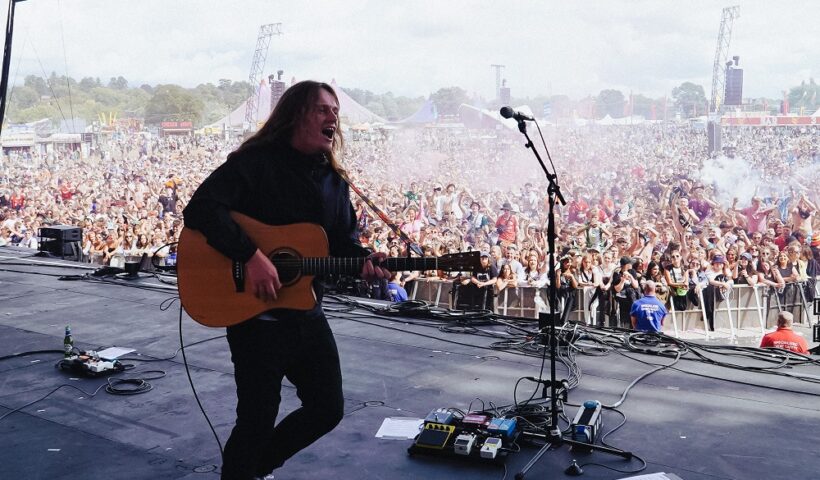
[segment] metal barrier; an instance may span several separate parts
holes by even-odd
[[[810,300],[805,297],[804,282],[787,284],[781,296],[769,287],[758,285],[734,285],[731,294],[725,301],[715,302],[714,321],[715,330],[728,328],[731,338],[736,338],[738,329],[747,329],[751,326],[764,334],[766,329],[775,326],[777,311],[788,310],[794,315],[795,322],[807,325],[811,324],[810,311]],[[537,319],[539,312],[548,310],[548,289],[524,286],[506,288],[494,296],[495,313]],[[457,302],[458,292],[453,292],[453,281],[434,278],[418,278],[410,293],[411,299],[428,301],[438,306],[452,308]],[[707,339],[711,338],[712,332],[707,328],[703,292],[698,292],[700,306],[680,311],[675,310],[673,302],[669,302],[669,321],[664,329],[675,337],[693,328],[696,323],[700,323]],[[595,324],[595,312],[587,306],[592,295],[582,289],[576,289],[575,308],[569,315],[569,319],[581,323]],[[820,285],[816,285],[816,296],[820,296]],[[560,300],[560,311],[563,311],[564,301]]]

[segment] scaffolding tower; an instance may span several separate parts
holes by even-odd
[[[260,87],[260,83],[262,79],[263,70],[265,66],[266,58],[272,35],[282,35],[281,23],[275,23],[271,24],[263,25],[260,28],[255,51],[250,72],[249,79],[252,91],[246,105],[245,120],[246,129],[255,130],[256,126],[259,105]]]
[[[718,113],[723,102],[723,94],[725,86],[725,73],[726,65],[729,53],[729,47],[734,19],[739,18],[739,6],[724,7],[722,11],[722,16],[713,68],[712,85],[710,103],[710,112],[714,113]]]

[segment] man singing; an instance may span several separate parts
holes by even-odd
[[[224,255],[245,265],[246,287],[262,300],[275,300],[282,285],[276,268],[229,215],[236,210],[269,225],[283,225],[306,221],[320,225],[326,230],[331,256],[367,256],[369,252],[359,244],[355,213],[350,201],[348,186],[337,173],[340,169],[337,157],[343,144],[339,123],[339,101],[332,87],[324,83],[305,81],[291,86],[283,95],[263,127],[236,150],[198,188],[184,212],[186,226],[201,232],[211,246]],[[334,428],[343,417],[342,381],[337,347],[321,306],[321,287],[317,280],[314,285],[318,304],[310,311],[301,311],[277,308],[226,329],[234,367],[238,401],[236,423],[225,447],[222,470],[222,479],[244,480],[266,476],[292,456]],[[294,385],[302,405],[275,425],[279,409],[281,384],[285,376]],[[385,257],[383,253],[364,262],[362,275],[366,280],[389,278],[389,271],[373,265]]]

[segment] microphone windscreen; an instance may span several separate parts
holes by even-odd
[[[507,118],[512,118],[514,114],[514,110],[509,106],[505,106],[500,109],[500,113],[502,117]]]

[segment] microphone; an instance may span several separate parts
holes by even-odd
[[[502,117],[507,118],[512,118],[518,121],[523,121],[525,120],[532,121],[536,120],[532,117],[519,112],[515,111],[509,106],[505,106],[500,109],[500,113]]]

